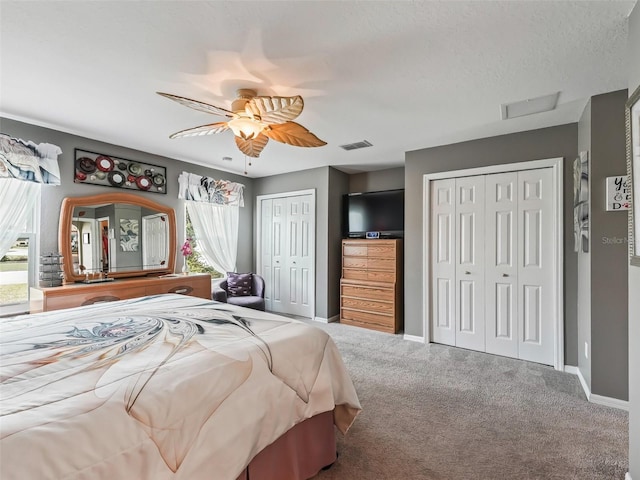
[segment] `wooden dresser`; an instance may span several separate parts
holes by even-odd
[[[403,302],[402,276],[402,240],[394,239],[351,240],[342,240],[342,265],[340,322],[390,333],[396,333],[403,328],[402,306]]]
[[[166,293],[175,293],[211,299],[211,278],[209,274],[192,274],[160,277],[142,277],[116,280],[109,282],[86,284],[82,283],[68,284],[60,287],[42,288],[31,288],[30,313],[34,313],[76,307],[101,302],[113,301]]]

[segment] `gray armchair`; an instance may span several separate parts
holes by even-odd
[[[265,290],[265,285],[264,280],[260,275],[251,274],[251,288],[250,295],[234,295],[232,290],[230,293],[227,279],[222,280],[217,286],[212,289],[212,299],[216,301],[237,305],[263,311],[265,310],[265,302],[264,298]]]

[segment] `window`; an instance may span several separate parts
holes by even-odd
[[[40,208],[40,188],[38,184],[36,189],[29,193],[33,195],[37,191],[37,196],[24,216],[24,220],[13,226],[12,230],[18,232],[19,236],[0,259],[0,316],[10,315],[29,312],[30,286],[37,286],[38,268],[39,263],[37,258],[38,246],[38,232]]]
[[[189,214],[185,207],[185,226],[186,238],[191,239],[190,244],[194,253],[187,258],[187,262],[190,272],[197,273],[209,273],[212,278],[220,278],[224,276],[223,273],[217,271],[206,262],[199,250],[197,240]]]

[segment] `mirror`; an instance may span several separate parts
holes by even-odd
[[[60,250],[64,258],[63,269],[67,281],[96,281],[106,278],[117,278],[169,273],[174,272],[176,245],[176,223],[173,209],[134,194],[122,193],[116,193],[82,197],[66,197],[62,204],[58,241]]]

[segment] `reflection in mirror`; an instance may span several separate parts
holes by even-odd
[[[172,255],[175,249],[175,216],[172,209],[132,194],[107,194],[90,197],[67,198],[64,202],[59,235],[62,250],[65,257],[65,277],[75,281],[80,281],[97,278],[144,275],[148,273],[172,273],[174,266]],[[61,244],[64,238],[66,245]]]
[[[74,208],[71,232],[71,251],[73,258],[73,272],[80,275],[88,273],[102,272],[106,273],[164,268],[167,264],[169,255],[168,242],[169,233],[167,215],[150,209],[135,205],[115,203],[91,206],[80,205]]]

